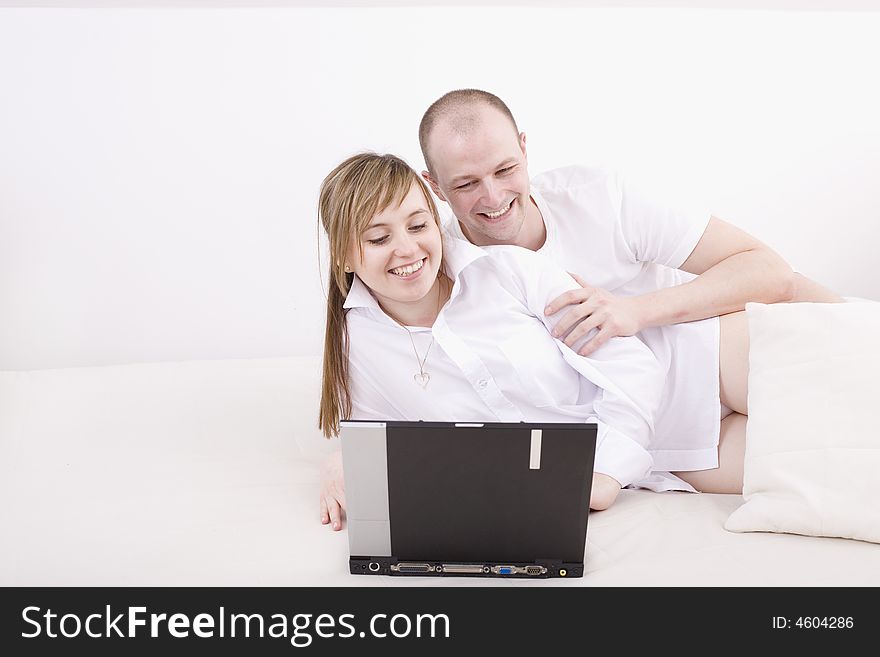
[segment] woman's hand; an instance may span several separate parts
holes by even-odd
[[[322,524],[331,524],[334,531],[342,529],[344,523],[346,502],[344,485],[342,455],[341,450],[337,450],[326,458],[321,468],[320,511],[320,519]]]
[[[596,511],[604,510],[608,508],[612,505],[621,489],[620,483],[613,478],[607,475],[599,473],[594,473],[591,492],[590,509]]]

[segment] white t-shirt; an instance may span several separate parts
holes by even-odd
[[[573,166],[553,170],[536,176],[531,182],[531,196],[543,216],[547,234],[545,243],[539,251],[570,272],[576,273],[588,283],[622,296],[635,296],[690,281],[696,276],[677,269],[688,258],[703,234],[710,218],[710,212],[689,215],[652,204],[614,174],[600,169]],[[719,388],[719,323],[717,318],[644,329],[637,336],[653,351],[667,377],[651,444],[656,471],[699,470],[717,467],[717,452],[721,415]],[[444,227],[447,234],[464,240],[458,221],[451,217]]]
[[[637,338],[615,337],[590,357],[581,357],[551,335],[542,312],[548,301],[577,285],[569,275],[542,255],[514,246],[479,247],[447,236],[444,240],[444,269],[454,283],[449,302],[443,307],[433,326],[404,328],[386,315],[365,285],[356,277],[346,300],[351,390],[353,399],[351,419],[370,420],[397,419],[435,421],[567,422],[592,421],[599,425],[595,470],[612,476],[624,485],[639,483],[655,468],[651,443],[654,421],[664,388],[664,372],[651,350]],[[424,389],[418,382],[419,361],[427,352],[424,368],[431,378]],[[412,333],[415,350],[406,330]]]

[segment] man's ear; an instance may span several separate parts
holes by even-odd
[[[519,135],[519,146],[527,163],[528,159],[526,145],[526,133],[522,131]]]
[[[436,196],[441,200],[448,203],[448,201],[441,191],[439,186],[428,171],[422,171],[421,174],[422,178],[427,182]]]

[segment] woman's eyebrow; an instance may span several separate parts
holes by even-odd
[[[406,219],[409,219],[419,214],[428,213],[428,210],[421,208],[412,211],[407,215]],[[368,225],[364,230],[369,230],[375,228],[387,228],[388,224],[381,222]]]

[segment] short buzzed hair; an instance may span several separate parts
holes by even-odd
[[[419,128],[419,141],[424,159],[429,171],[433,173],[433,166],[428,155],[428,139],[433,129],[444,118],[454,118],[453,128],[459,131],[464,132],[473,127],[477,120],[476,114],[470,110],[479,105],[492,107],[499,111],[509,119],[516,134],[520,134],[516,122],[508,106],[498,97],[486,91],[475,89],[461,89],[448,92],[435,101],[427,110],[423,116]]]

